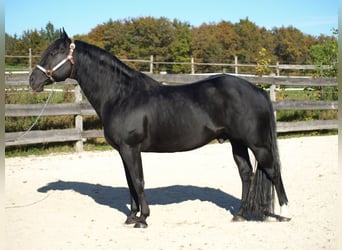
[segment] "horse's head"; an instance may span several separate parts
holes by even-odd
[[[49,46],[43,54],[42,58],[40,62],[32,72],[29,79],[29,83],[32,89],[38,92],[43,90],[45,85],[50,84],[57,81],[63,81],[71,76],[73,69],[73,50],[75,49],[75,45],[69,38],[67,34],[64,30],[60,32],[60,38],[58,39]]]

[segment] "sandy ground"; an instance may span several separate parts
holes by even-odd
[[[165,154],[143,153],[144,170],[147,196],[150,204],[151,214],[147,221],[150,226],[146,229],[135,229],[124,224],[128,210],[129,197],[123,169],[119,156],[115,151],[74,153],[39,157],[11,158],[6,159],[6,182],[5,186],[6,202],[6,249],[35,249],[209,249],[336,249],[336,214],[338,169],[337,156],[338,144],[337,135],[336,136],[310,137],[278,140],[283,169],[283,176],[290,203],[291,221],[286,223],[272,222],[247,222],[235,223],[231,222],[232,216],[237,210],[240,202],[241,184],[237,168],[233,160],[229,143],[208,145],[197,150],[183,153]]]

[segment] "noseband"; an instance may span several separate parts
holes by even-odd
[[[53,75],[53,73],[65,63],[68,61],[70,61],[72,65],[72,69],[70,74],[70,78],[73,72],[74,66],[74,62],[73,55],[72,55],[75,48],[76,47],[74,42],[73,39],[70,45],[70,48],[69,53],[65,59],[64,59],[51,69],[48,70],[43,67],[39,65],[35,66],[39,69],[44,72],[49,79],[53,82],[55,82],[55,80],[52,75]]]

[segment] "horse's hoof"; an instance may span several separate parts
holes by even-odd
[[[126,221],[125,222],[126,226],[127,225],[135,224],[137,222],[137,218],[127,217]]]
[[[232,217],[232,222],[241,222],[246,221],[246,218],[240,215],[234,215],[233,219]]]
[[[125,220],[125,224],[129,225],[137,223],[138,218],[136,217],[127,217],[126,222]]]
[[[135,222],[134,228],[147,228],[147,226],[148,226],[146,222],[137,222],[136,224]]]
[[[288,222],[292,219],[291,218],[280,216],[279,215],[278,221],[281,222]]]
[[[135,224],[136,222],[137,221],[130,218],[127,218],[125,222],[126,226],[127,225]]]

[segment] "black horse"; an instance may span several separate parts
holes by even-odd
[[[135,227],[147,227],[146,219],[150,212],[145,194],[141,152],[177,152],[190,150],[203,146],[216,138],[221,143],[228,139],[231,143],[234,159],[238,167],[242,182],[242,198],[240,210],[233,218],[233,222],[251,218],[264,219],[273,213],[274,192],[273,187],[275,188],[281,208],[279,220],[283,221],[290,219],[284,210],[288,202],[282,180],[277,145],[275,121],[271,102],[266,92],[245,80],[225,74],[213,76],[195,83],[178,86],[165,86],[142,73],[132,69],[111,54],[97,47],[81,41],[72,41],[63,29],[59,38],[45,51],[39,64],[30,77],[30,87],[36,91],[42,91],[45,85],[71,78],[76,79],[84,93],[102,121],[105,137],[108,143],[120,153],[123,163],[131,197],[131,211],[126,220],[126,224],[135,224]],[[254,174],[248,154],[248,147],[254,153],[258,164]],[[140,216],[136,215],[140,210]]]

